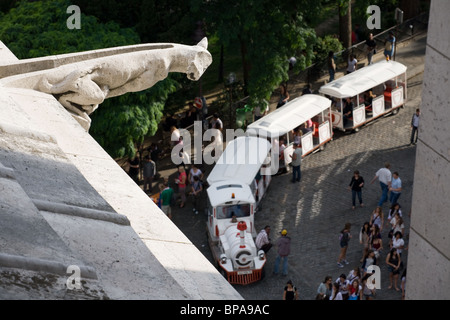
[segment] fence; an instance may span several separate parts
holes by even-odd
[[[398,25],[393,26],[381,32],[373,35],[377,45],[377,51],[384,50],[384,43],[389,32],[392,31],[396,38],[396,45],[397,45],[427,31],[428,25],[429,12],[425,12],[417,16],[405,21]],[[309,67],[297,74],[290,74],[290,84],[301,83],[311,83],[324,76],[328,75],[328,70],[327,59],[315,63]],[[366,59],[367,55],[366,39],[350,47],[339,52],[335,53],[335,61],[338,70],[347,68],[347,58],[349,54],[353,54],[359,62],[360,61]]]

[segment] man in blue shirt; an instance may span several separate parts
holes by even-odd
[[[391,60],[392,60],[394,54],[395,46],[396,39],[392,31],[391,32],[390,30],[389,35],[385,42],[385,47],[384,54],[387,60],[388,57],[390,61]]]
[[[392,175],[391,185],[389,189],[390,193],[391,191],[390,197],[390,201],[392,205],[393,205],[398,202],[398,198],[400,197],[402,189],[402,183],[400,178],[398,172],[394,172]]]

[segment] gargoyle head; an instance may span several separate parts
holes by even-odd
[[[208,43],[206,36],[196,45],[193,48],[195,52],[194,57],[188,67],[187,74],[188,79],[195,81],[199,79],[212,62],[212,58],[211,54],[207,50]]]

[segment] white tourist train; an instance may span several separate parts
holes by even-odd
[[[264,251],[257,251],[254,239],[256,235],[254,220],[256,204],[255,198],[256,192],[253,186],[260,173],[262,166],[267,160],[271,145],[268,140],[256,137],[241,136],[231,141],[227,146],[206,180],[210,185],[207,190],[208,199],[207,214],[208,212],[207,229],[208,239],[215,260],[220,270],[232,284],[248,284],[260,280],[263,275],[263,270],[266,260]]]
[[[257,249],[254,240],[256,236],[255,223],[255,213],[274,175],[278,170],[280,165],[289,168],[294,141],[302,147],[302,157],[323,149],[325,145],[333,139],[333,129],[345,131],[358,131],[359,127],[377,118],[391,113],[395,114],[406,103],[406,66],[394,61],[381,61],[361,69],[327,84],[321,87],[319,92],[327,97],[315,94],[302,95],[251,124],[247,128],[246,134],[229,142],[206,180],[210,185],[207,191],[207,231],[210,247],[219,269],[231,284],[248,284],[258,281],[263,277],[266,260],[264,252]],[[342,106],[346,98],[358,103],[344,125]],[[371,91],[373,95],[369,103],[364,104],[364,94]],[[280,163],[279,156],[281,137],[285,142]]]

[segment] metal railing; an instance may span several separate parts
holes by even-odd
[[[415,17],[407,20],[400,24],[395,25],[376,34],[374,34],[374,39],[377,43],[377,52],[380,52],[384,51],[384,43],[391,30],[396,38],[396,45],[426,32],[428,28],[428,24],[429,12],[425,12]],[[321,77],[328,75],[327,59],[322,59],[324,60],[318,61],[297,74],[291,74],[289,81],[291,85],[304,82],[304,83],[311,84]],[[347,58],[349,54],[353,54],[359,62],[367,58],[367,51],[366,40],[364,40],[334,54],[337,71],[347,69]]]

